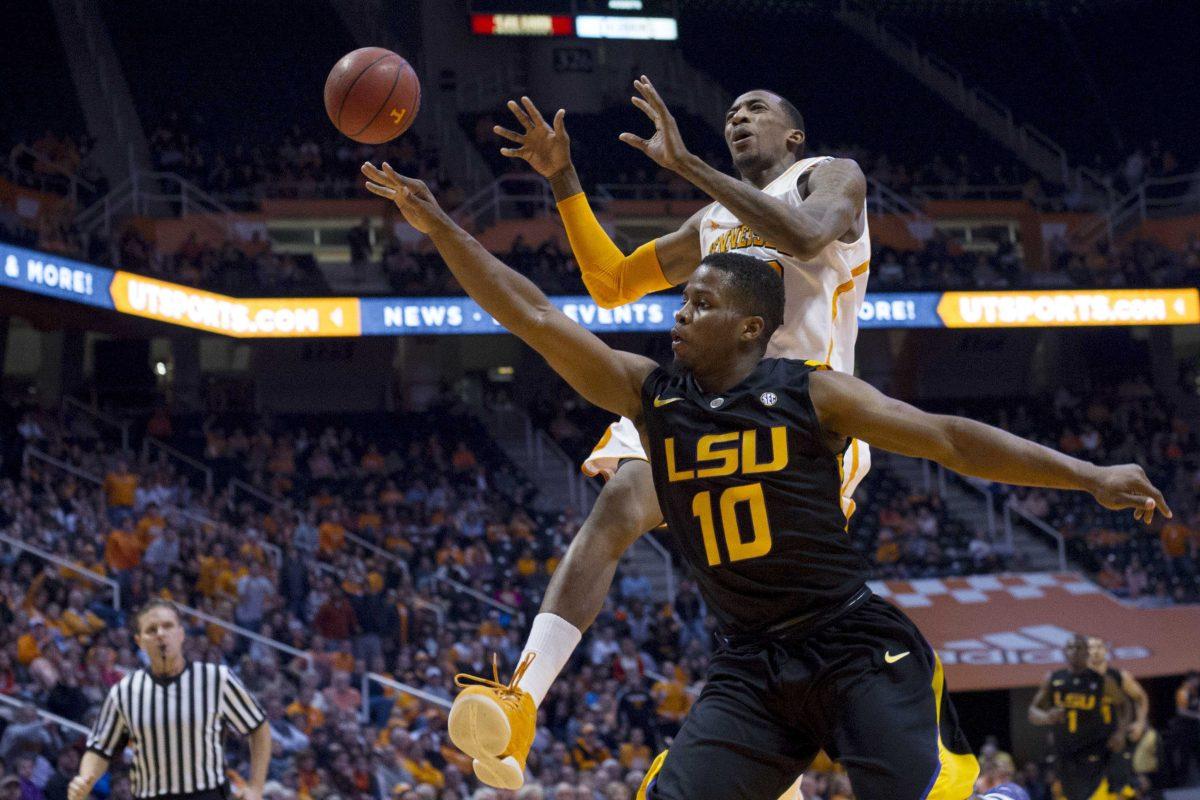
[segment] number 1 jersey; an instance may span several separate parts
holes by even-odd
[[[842,459],[829,449],[808,395],[809,376],[820,366],[791,359],[763,359],[746,379],[723,394],[704,393],[691,375],[660,368],[651,373],[642,386],[643,422],[657,495],[668,525],[712,613],[726,634],[758,633],[790,621],[834,609],[863,588],[870,569],[850,541],[840,500]]]

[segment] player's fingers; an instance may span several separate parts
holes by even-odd
[[[525,109],[528,113],[533,123],[539,127],[546,126],[545,120],[536,106],[528,96],[522,96],[521,102]]]
[[[379,183],[384,183],[388,181],[386,174],[369,162],[365,162],[360,169],[363,174],[369,179]]]
[[[553,128],[556,134],[561,136],[565,136],[565,109],[559,109],[556,113],[553,122]]]
[[[384,198],[391,200],[395,199],[397,193],[396,189],[378,184],[368,180],[365,185],[370,192]]]
[[[501,137],[517,143],[524,143],[526,136],[522,134],[510,130],[497,125],[492,128],[494,133]]]
[[[1153,499],[1156,509],[1169,519],[1174,516],[1160,490],[1155,486],[1151,484],[1148,488],[1148,492]]]
[[[661,118],[657,111],[653,109],[651,105],[641,98],[637,97],[631,97],[632,103],[649,117],[657,126]]]
[[[501,148],[499,152],[505,157],[514,158],[523,158],[525,148]]]
[[[517,102],[510,99],[507,103],[508,108],[527,131],[531,130],[533,126],[532,122],[529,117]]]
[[[414,193],[418,192],[425,186],[420,180],[402,175],[394,170],[388,162],[383,162],[382,166],[385,172],[394,184],[407,190]]]
[[[632,133],[624,132],[617,137],[623,142],[635,148],[645,152],[648,142]]]
[[[643,75],[641,79],[642,88],[640,90],[647,99],[656,109],[665,114],[668,113],[665,103],[647,76]]]

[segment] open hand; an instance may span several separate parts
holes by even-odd
[[[634,86],[641,96],[631,98],[634,105],[641,110],[654,122],[657,131],[647,140],[627,131],[619,135],[620,140],[638,149],[664,168],[677,171],[690,154],[683,142],[676,122],[662,99],[647,77],[643,75],[640,79],[634,81]]]
[[[554,116],[552,126],[548,124],[530,98],[523,96],[519,105],[515,100],[508,100],[507,106],[525,131],[520,133],[496,125],[493,129],[494,133],[522,146],[516,148],[506,147],[499,150],[505,157],[525,159],[536,172],[544,177],[550,178],[570,166],[570,140],[564,126],[565,110],[559,109]]]
[[[368,162],[362,165],[361,172],[367,177],[366,188],[374,194],[394,202],[410,225],[420,232],[428,234],[434,228],[451,222],[423,181],[400,175],[393,170],[387,162],[382,163],[382,171]]]
[[[1135,518],[1148,524],[1152,521],[1155,511],[1160,510],[1169,519],[1173,516],[1161,493],[1150,481],[1141,467],[1135,464],[1099,467],[1096,485],[1091,488],[1091,493],[1102,506],[1111,510],[1133,509]]]
[[[67,790],[67,794],[68,800],[86,800],[91,791],[91,785],[87,778],[82,775],[76,775],[69,784]]]

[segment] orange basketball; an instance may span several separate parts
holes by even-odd
[[[356,141],[369,144],[380,144],[391,140],[405,132],[413,122],[420,106],[421,89],[416,73],[405,59],[391,51],[376,47],[367,47],[350,52],[338,61],[328,75],[324,90],[324,103],[329,118],[340,132]]]

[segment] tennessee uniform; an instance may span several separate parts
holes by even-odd
[[[858,328],[858,313],[866,293],[870,254],[870,239],[864,207],[862,211],[862,232],[853,242],[832,241],[811,259],[803,260],[762,239],[718,202],[706,208],[700,227],[701,253],[735,252],[763,259],[781,270],[785,288],[785,320],[768,345],[766,356],[818,361],[840,371],[852,373]],[[611,477],[622,459],[634,458],[647,460],[636,426],[624,418],[610,425],[582,467],[585,474]],[[801,204],[810,172],[831,157],[812,157],[796,162],[762,190],[768,194],[796,207]],[[853,492],[870,467],[870,453],[867,444],[853,439],[841,457],[841,506],[847,517],[854,512]]]

